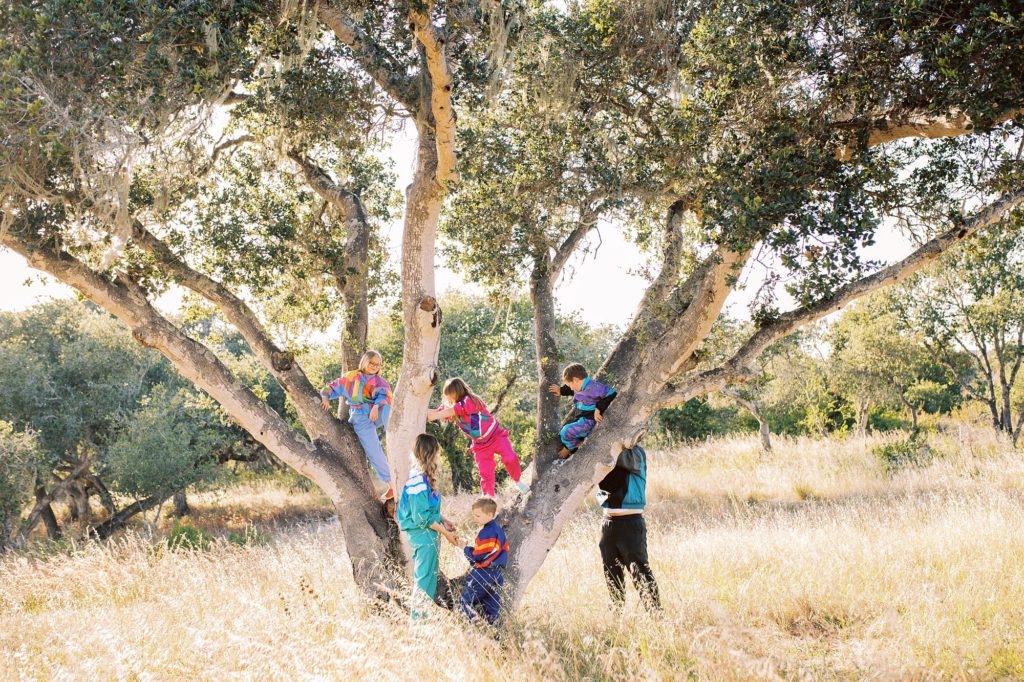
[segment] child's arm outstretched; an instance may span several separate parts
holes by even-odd
[[[330,411],[330,400],[345,396],[344,381],[344,375],[328,383],[320,393],[322,408],[325,411]]]
[[[575,394],[569,386],[564,384],[560,386],[553,384],[549,386],[548,391],[557,396],[571,397]]]
[[[451,418],[451,417],[455,416],[455,409],[450,407],[447,408],[443,407],[439,407],[439,408],[427,410],[427,422],[432,421]]]

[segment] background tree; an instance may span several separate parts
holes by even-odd
[[[946,373],[937,367],[920,334],[906,328],[901,322],[891,296],[884,292],[866,299],[845,311],[837,323],[831,326],[827,337],[832,346],[829,364],[833,380],[841,390],[852,398],[857,408],[857,425],[860,432],[865,434],[872,405],[894,403],[906,407],[910,414],[912,432],[918,431],[918,413],[928,403],[935,403],[950,387],[936,379],[943,380]]]
[[[31,432],[16,431],[9,422],[0,422],[0,552],[6,550],[23,530],[20,521],[21,512],[34,499],[35,483],[39,470],[45,467],[45,456]]]
[[[1016,444],[1024,419],[1024,413],[1013,402],[1020,367],[1024,357],[1024,266],[1020,225],[1015,223],[1009,230],[988,231],[968,247],[945,258],[941,266],[917,278],[906,290],[905,322],[921,328],[929,352],[946,366],[967,395],[988,407],[996,431],[1005,434]],[[966,368],[960,358],[968,358],[970,363]]]

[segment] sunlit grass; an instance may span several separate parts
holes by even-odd
[[[597,551],[600,517],[592,505],[581,511],[563,534],[500,641],[444,612],[412,626],[402,614],[372,612],[355,591],[337,525],[331,521],[281,527],[268,544],[244,547],[218,542],[205,552],[173,552],[133,535],[107,544],[85,544],[57,553],[0,557],[0,679],[101,678],[251,678],[538,679],[706,679],[1024,678],[1024,465],[1020,456],[982,432],[954,430],[929,437],[934,460],[887,474],[871,450],[886,438],[833,441],[776,438],[774,452],[762,455],[754,438],[731,438],[650,455],[649,548],[666,609],[652,616],[642,611],[633,592],[622,614],[610,609]],[[257,487],[193,499],[196,519],[244,516],[247,498],[264,520],[292,504],[290,492]],[[449,497],[450,515],[466,518],[472,495]],[[441,563],[450,574],[464,569],[461,559],[447,547]],[[322,510],[323,498],[299,504]]]

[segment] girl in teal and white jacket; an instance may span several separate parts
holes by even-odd
[[[398,505],[397,518],[399,528],[407,534],[412,549],[415,585],[413,591],[413,618],[424,616],[423,605],[425,601],[433,601],[436,595],[439,565],[439,534],[444,535],[449,542],[456,546],[460,544],[453,524],[442,516],[440,508],[441,502],[436,475],[440,462],[440,448],[436,439],[428,434],[421,434],[416,439],[412,455],[412,468],[410,477],[403,488]]]

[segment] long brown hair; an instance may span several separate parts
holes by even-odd
[[[468,396],[472,398],[477,404],[478,409],[487,410],[486,405],[480,397],[473,393],[467,383],[460,377],[453,377],[445,382],[442,392],[446,397],[450,396],[454,399],[453,402],[460,402]]]
[[[424,474],[432,490],[437,492],[437,472],[440,462],[440,447],[435,437],[429,434],[421,434],[416,437],[413,449],[414,458]]]

